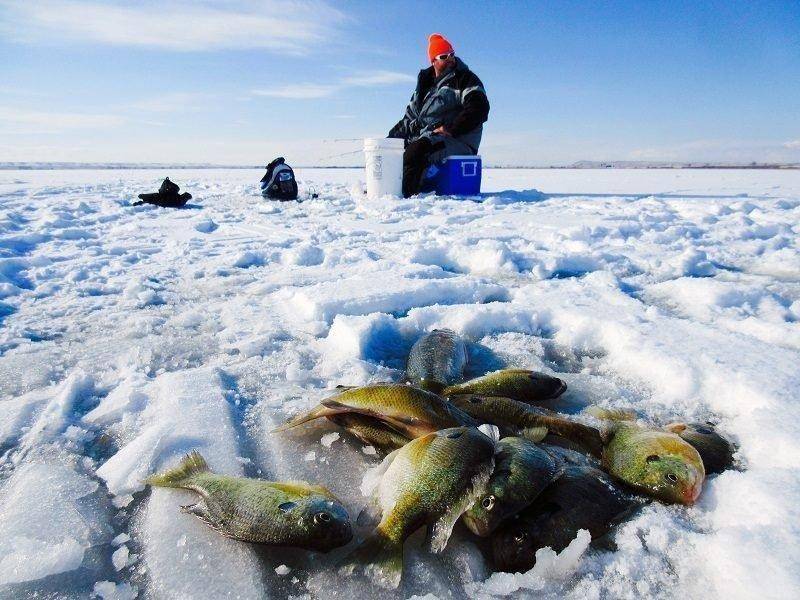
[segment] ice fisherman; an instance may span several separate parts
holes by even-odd
[[[403,159],[403,176],[402,189],[404,197],[409,197],[419,192],[424,175],[429,165],[441,162],[450,155],[476,155],[482,137],[482,124],[487,121],[490,106],[482,82],[455,53],[452,44],[438,32],[429,36],[428,47],[428,57],[432,65],[420,71],[416,88],[406,109],[405,116],[389,131],[388,138],[403,138],[406,143]]]

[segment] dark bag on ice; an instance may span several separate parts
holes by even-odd
[[[273,199],[285,201],[286,200],[296,200],[298,196],[298,186],[292,168],[286,164],[284,157],[279,157],[268,164],[266,168],[266,173],[261,180],[261,192],[263,196]]]
[[[145,203],[157,205],[163,207],[167,207],[178,208],[184,206],[188,200],[192,198],[191,194],[186,192],[179,194],[180,187],[167,177],[162,183],[157,193],[146,193],[137,195],[141,201],[133,204],[138,205]]]

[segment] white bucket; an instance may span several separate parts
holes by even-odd
[[[402,197],[402,179],[404,140],[393,138],[365,138],[364,147],[366,171],[367,195],[371,198],[376,198],[388,195]]]

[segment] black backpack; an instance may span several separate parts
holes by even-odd
[[[261,192],[263,196],[283,201],[290,200],[296,200],[298,196],[298,186],[292,168],[286,164],[283,157],[279,157],[268,164],[266,168],[266,173],[261,180]]]
[[[144,203],[152,204],[163,207],[178,208],[183,207],[192,196],[189,192],[179,194],[180,187],[167,177],[162,183],[157,193],[147,193],[139,194],[140,201],[133,204],[140,205]]]

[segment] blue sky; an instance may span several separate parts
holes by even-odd
[[[426,66],[426,36],[438,30],[450,39],[457,52],[485,83],[492,107],[480,152],[489,164],[563,165],[578,160],[637,160],[800,161],[800,5],[799,1],[651,2],[431,2],[215,1],[108,2],[77,0],[0,0],[0,161],[185,162],[260,164],[281,153],[293,164],[351,164],[360,160],[357,154],[329,158],[356,149],[359,143],[332,140],[384,135],[402,114],[419,69]]]

